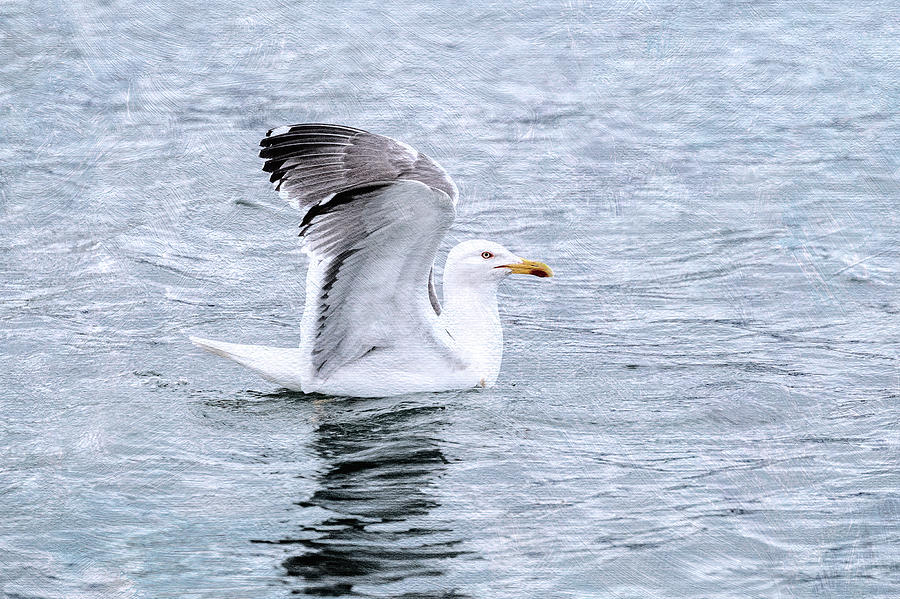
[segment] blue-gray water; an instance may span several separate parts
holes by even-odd
[[[897,3],[807,3],[794,9],[761,2],[643,2],[376,6],[363,2],[329,8],[268,2],[14,2],[0,4],[0,394],[0,595],[12,598],[277,598],[297,595],[389,597],[551,598],[900,597],[900,324],[900,59]],[[255,145],[268,127],[303,121],[338,122],[401,138],[439,160],[458,182],[462,198],[451,240],[485,236],[555,268],[556,279],[509,280],[502,291],[506,344],[503,371],[494,390],[351,401],[283,393],[238,367],[192,348],[186,334],[284,346],[298,343],[305,263],[297,241],[298,216],[270,190]]]

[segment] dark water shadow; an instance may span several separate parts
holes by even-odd
[[[282,562],[288,580],[301,579],[304,584],[293,593],[315,596],[338,597],[387,596],[359,591],[389,585],[394,589],[409,589],[388,596],[409,598],[465,598],[454,589],[440,589],[446,561],[471,553],[464,550],[449,521],[440,521],[431,513],[439,504],[432,491],[449,463],[441,449],[445,410],[432,399],[410,400],[359,400],[319,398],[316,409],[320,423],[310,444],[323,465],[315,475],[318,488],[311,496],[296,503],[307,523],[286,538],[266,542],[298,546],[298,551]]]

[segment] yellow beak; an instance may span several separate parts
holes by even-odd
[[[527,274],[539,277],[553,277],[553,272],[549,266],[541,262],[529,260],[523,260],[517,263],[499,266],[496,268],[508,268],[515,274]]]

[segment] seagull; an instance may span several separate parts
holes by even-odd
[[[300,225],[303,252],[309,257],[300,347],[287,348],[239,344],[189,337],[196,346],[249,368],[267,380],[293,391],[355,397],[382,397],[418,392],[437,392],[495,385],[500,370],[503,340],[497,300],[498,285],[512,273],[551,278],[552,269],[542,262],[523,259],[496,242],[469,239],[453,247],[446,259],[443,278],[443,304],[438,300],[433,273],[438,248],[453,222],[459,195],[457,187],[441,165],[403,142],[350,127],[328,124],[299,124],[271,129],[260,143],[264,168],[279,194],[304,213]]]

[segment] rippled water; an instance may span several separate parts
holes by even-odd
[[[898,13],[895,3],[809,3],[790,9],[760,2],[587,4],[379,6],[357,3],[329,9],[271,3],[6,3],[0,6],[0,309],[2,418],[0,422],[0,594],[13,598],[274,598],[288,595],[499,598],[900,597],[899,279],[900,163]],[[555,268],[554,280],[509,280],[502,292],[507,354],[497,387],[489,390],[361,401],[283,393],[240,368],[190,347],[187,334],[274,345],[298,343],[305,265],[296,240],[298,217],[272,193],[255,152],[268,127],[303,121],[337,121],[401,138],[438,159],[457,179],[463,200],[451,240],[487,236]]]

